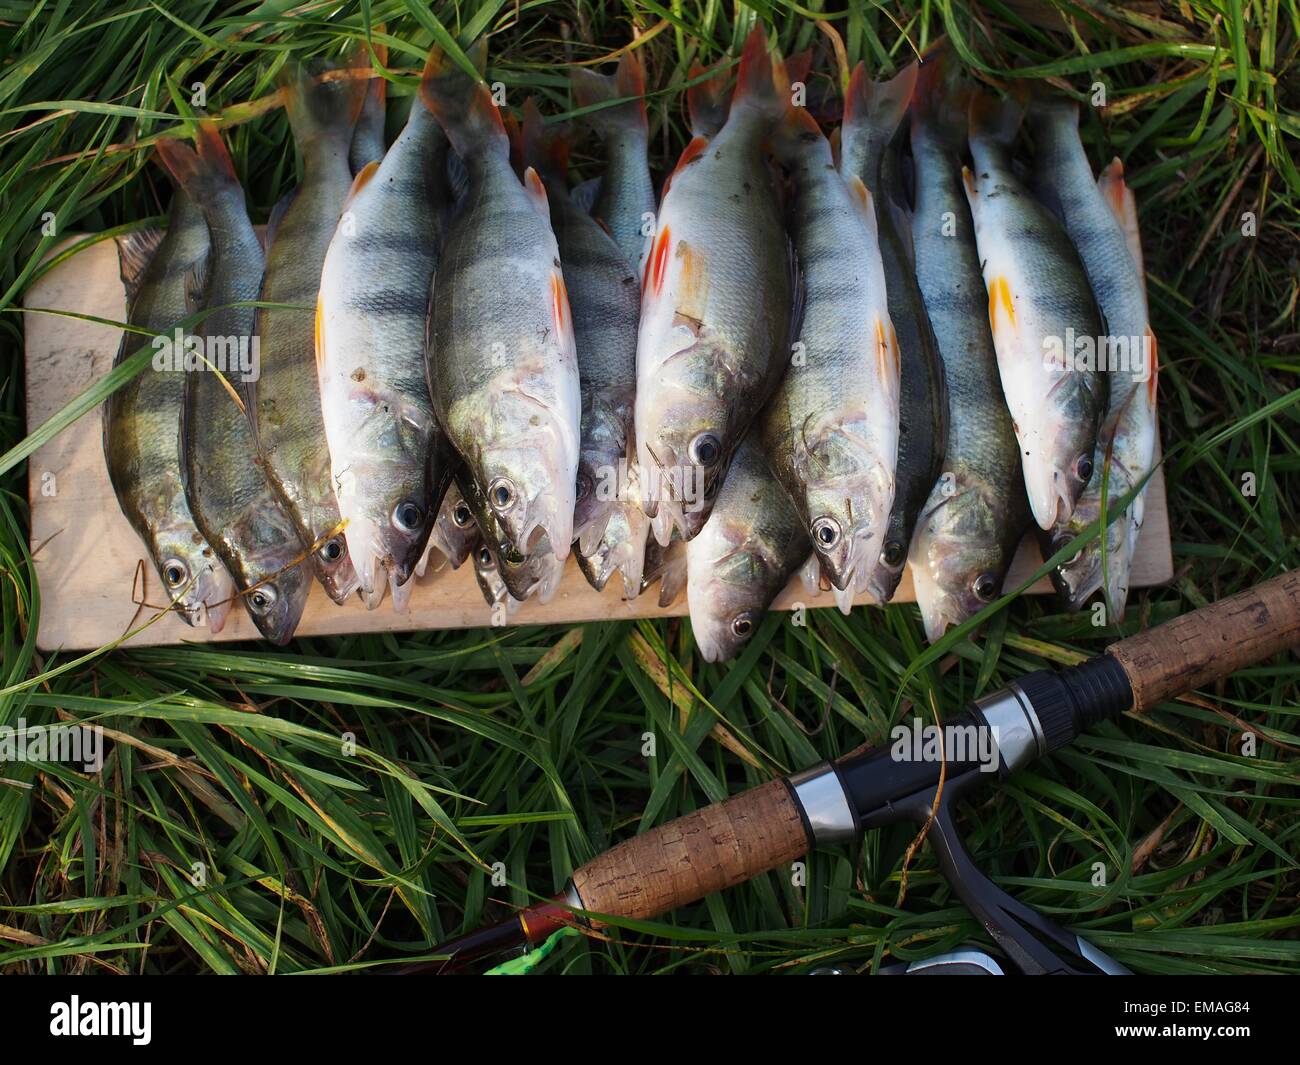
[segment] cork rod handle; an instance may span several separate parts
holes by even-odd
[[[620,843],[575,872],[572,880],[585,910],[632,919],[648,919],[700,899],[806,854],[808,844],[800,812],[784,780],[777,779],[679,818]]]
[[[1106,651],[1119,661],[1129,679],[1134,698],[1133,709],[1140,713],[1171,697],[1199,687],[1300,644],[1300,571],[1292,571],[1112,645]]]

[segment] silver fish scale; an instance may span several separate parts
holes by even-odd
[[[551,228],[512,173],[504,157],[486,166],[471,168],[469,196],[450,226],[436,282],[439,295],[434,302],[430,353],[439,393],[437,397],[442,413],[449,415],[462,400],[500,374],[502,367],[495,345],[503,345],[507,360],[541,354],[557,340],[550,328],[552,313],[546,302],[549,291],[546,273],[561,266]],[[459,427],[443,421],[453,435]],[[459,450],[463,440],[453,439]]]

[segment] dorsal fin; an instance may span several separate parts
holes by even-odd
[[[542,217],[549,221],[550,217],[548,196],[543,182],[535,169],[530,166],[526,168],[523,179],[524,187],[534,205],[539,211]]]
[[[696,64],[691,67],[688,78],[692,81],[707,74],[708,78],[687,88],[687,102],[691,133],[697,137],[712,137],[721,130],[728,116],[730,99],[726,92],[727,77],[721,64],[708,68]]]
[[[380,165],[380,161],[370,161],[355,175],[350,189],[345,200],[343,209],[346,211],[352,204],[357,196],[373,177]]]
[[[166,230],[159,226],[150,226],[121,235],[116,238],[119,254],[119,272],[125,288],[128,308],[134,304],[143,276],[165,236]]]

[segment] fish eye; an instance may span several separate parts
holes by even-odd
[[[463,529],[469,526],[472,520],[472,513],[467,503],[462,501],[453,508],[452,517],[453,523],[458,527]]]
[[[983,573],[976,578],[972,585],[972,589],[976,597],[983,602],[987,603],[993,601],[999,591],[999,585],[995,575],[991,573]]]
[[[1075,475],[1082,483],[1087,484],[1090,480],[1094,469],[1093,462],[1090,456],[1085,454],[1080,456],[1075,463]]]
[[[177,587],[185,583],[188,577],[188,567],[180,559],[168,559],[163,566],[163,575],[166,582],[170,587]]]
[[[688,448],[688,453],[692,462],[700,466],[711,467],[717,463],[721,457],[722,453],[721,443],[716,434],[705,432],[699,434],[692,439]]]
[[[480,567],[485,570],[490,570],[494,568],[494,563],[492,555],[488,548],[482,546],[477,553],[477,560]]]
[[[733,635],[742,640],[746,640],[752,635],[755,625],[753,612],[744,612],[732,619],[730,628]]]
[[[515,490],[511,481],[503,476],[493,481],[488,490],[489,501],[494,509],[500,512],[508,510],[514,502],[515,496]]]
[[[423,515],[421,507],[413,501],[405,500],[395,507],[392,517],[393,524],[398,528],[404,531],[413,531],[417,529],[421,522]]]
[[[273,586],[265,585],[257,588],[249,594],[248,601],[253,611],[259,615],[266,615],[274,606],[277,599],[277,593]]]
[[[1053,554],[1057,553],[1068,545],[1074,538],[1069,532],[1062,532],[1053,538],[1051,545]],[[1059,564],[1062,566],[1069,566],[1077,563],[1082,556],[1084,550],[1080,549],[1071,558]]]
[[[902,565],[906,557],[906,552],[902,544],[896,540],[886,541],[881,558],[886,566],[894,568]]]
[[[343,557],[344,549],[339,537],[334,537],[327,541],[318,551],[319,557],[326,562],[336,562]]]
[[[839,523],[831,517],[821,517],[812,523],[811,530],[813,541],[820,549],[827,550],[832,548],[839,542],[841,535],[841,529]]]

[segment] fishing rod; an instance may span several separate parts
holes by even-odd
[[[647,920],[786,864],[816,848],[855,841],[867,830],[904,821],[930,824],[928,837],[942,872],[966,906],[984,926],[1013,969],[1026,974],[1122,974],[1128,971],[1096,948],[1007,894],[982,874],[960,840],[951,812],[954,804],[986,780],[1004,777],[1068,744],[1094,725],[1130,711],[1140,714],[1169,699],[1300,644],[1300,571],[1289,573],[1110,645],[1103,654],[1068,668],[1032,672],[971,703],[956,720],[944,723],[944,735],[981,735],[981,742],[945,752],[942,757],[900,759],[889,744],[858,752],[767,783],[664,824],[614,846],[574,872],[565,893],[523,909],[504,921],[446,942],[436,950],[448,960],[406,965],[396,972],[452,971],[476,959],[538,946],[567,925],[601,930],[605,918]],[[985,951],[967,949],[923,961],[884,967],[886,974],[937,972],[1001,974],[1005,967]]]

